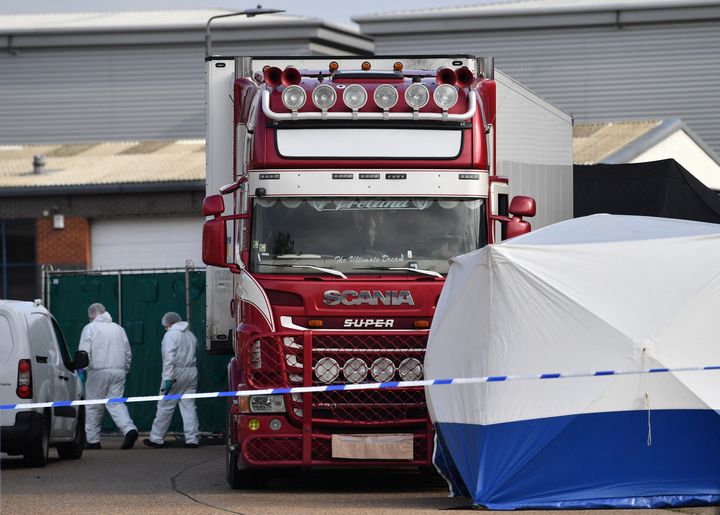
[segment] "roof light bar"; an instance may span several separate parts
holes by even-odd
[[[262,108],[265,116],[272,120],[278,121],[291,120],[319,120],[323,119],[342,120],[358,119],[363,120],[412,120],[416,119],[427,121],[466,121],[474,116],[477,110],[477,95],[474,90],[470,90],[468,96],[468,107],[467,112],[458,114],[448,113],[389,112],[385,118],[383,112],[329,112],[325,113],[317,112],[304,112],[282,113],[274,112],[270,106],[270,90],[265,88],[262,92]],[[291,86],[285,90],[295,87],[302,89],[298,86]]]

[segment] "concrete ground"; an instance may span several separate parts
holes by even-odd
[[[231,490],[225,480],[224,446],[203,444],[199,449],[185,449],[180,442],[167,449],[151,449],[142,445],[142,435],[133,450],[120,450],[121,439],[117,437],[104,437],[102,450],[86,451],[80,460],[60,461],[51,449],[52,462],[42,469],[25,468],[20,459],[2,455],[0,477],[0,513],[66,513],[70,514],[107,513],[207,514],[230,513],[255,514],[326,514],[349,513],[370,514],[393,513],[433,513],[446,510],[470,510],[467,500],[448,498],[445,483],[436,476],[423,476],[414,470],[323,470],[304,475],[274,479],[266,490],[244,491]],[[697,515],[720,515],[720,507],[673,510],[642,510],[647,515],[678,513]],[[637,510],[598,510],[590,513],[597,515],[638,514]]]

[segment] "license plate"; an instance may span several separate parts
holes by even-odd
[[[413,434],[333,434],[332,439],[332,458],[367,460],[413,460]]]

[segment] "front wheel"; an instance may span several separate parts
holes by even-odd
[[[23,454],[25,464],[31,467],[45,467],[48,461],[50,437],[50,421],[48,416],[43,416],[41,428],[39,434],[26,448]]]
[[[260,469],[240,469],[238,466],[238,451],[226,447],[226,476],[229,486],[233,489],[264,489],[267,485],[270,479],[268,470]]]
[[[58,454],[61,459],[78,459],[82,456],[85,445],[86,438],[85,427],[85,415],[84,406],[80,406],[76,423],[75,437],[72,442],[59,444],[57,446],[57,450]]]

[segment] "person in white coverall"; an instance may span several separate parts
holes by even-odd
[[[91,322],[83,328],[80,339],[79,350],[87,352],[89,359],[89,364],[87,368],[86,399],[118,398],[123,396],[126,375],[130,370],[132,355],[127,335],[122,327],[112,321],[112,317],[101,303],[92,303],[87,310]],[[137,428],[130,417],[127,406],[123,403],[86,406],[86,449],[100,449],[100,431],[104,408],[108,411],[117,427],[125,436],[120,448],[125,449],[132,448],[138,437]]]
[[[161,393],[166,395],[171,394],[195,393],[197,389],[197,379],[196,356],[197,339],[189,329],[189,323],[182,321],[178,313],[168,312],[162,318],[161,322],[166,330],[161,346],[163,368],[162,377]],[[159,448],[164,447],[164,437],[170,425],[175,408],[179,403],[185,438],[185,447],[197,449],[199,441],[199,424],[194,399],[175,399],[158,401],[156,414],[152,427],[149,439],[144,439],[144,444],[150,447]]]

